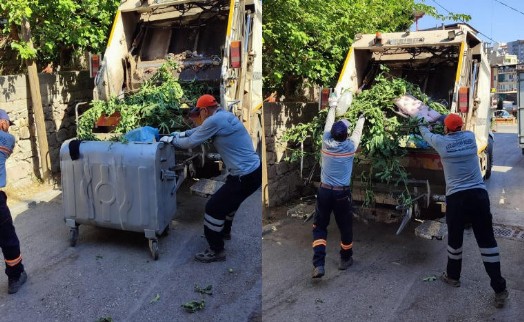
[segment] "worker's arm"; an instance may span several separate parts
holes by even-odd
[[[204,121],[204,123],[196,128],[186,131],[186,137],[174,137],[171,143],[177,148],[186,149],[190,149],[195,147],[201,144],[213,136],[218,132],[219,128],[215,118],[211,117]],[[188,132],[190,132],[188,136]]]
[[[422,136],[426,142],[434,148],[437,149],[438,143],[442,135],[432,133],[428,128],[426,125],[419,125],[419,130]]]
[[[330,132],[334,122],[335,118],[335,114],[336,110],[335,107],[330,107],[328,112],[327,117],[325,122],[324,133],[329,132]]]
[[[360,143],[362,135],[363,128],[365,120],[365,118],[364,116],[360,116],[358,119],[354,129],[350,138],[349,138],[353,143],[355,147],[355,151],[357,149]]]
[[[197,129],[199,127],[194,128],[189,130],[187,130],[183,132],[184,134],[184,136],[188,137],[192,135]]]

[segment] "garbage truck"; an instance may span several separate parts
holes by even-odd
[[[262,64],[262,0],[131,0],[122,2],[117,11],[108,41],[107,47],[95,79],[95,86],[93,96],[94,100],[107,100],[112,97],[132,93],[162,65],[168,60],[174,60],[178,66],[177,77],[180,82],[198,82],[206,85],[216,97],[220,99],[221,105],[238,115],[253,139],[256,149],[261,150]]]
[[[347,56],[334,91],[339,96],[346,90],[356,93],[370,82],[383,65],[387,66],[391,75],[403,78],[419,86],[423,92],[435,101],[442,102],[451,113],[458,113],[464,120],[464,128],[475,133],[480,167],[485,180],[490,177],[493,157],[493,138],[490,132],[490,68],[482,41],[476,35],[476,31],[467,24],[457,24],[442,29],[388,33],[364,34],[357,34]],[[407,206],[397,204],[398,187],[378,183],[374,185],[374,191],[376,206],[368,216],[379,221],[400,222],[397,234],[401,232],[409,222],[415,219],[423,223],[414,230],[418,236],[429,238],[441,238],[446,232],[442,221],[422,220],[425,218],[438,219],[445,215],[445,183],[442,164],[438,153],[432,148],[406,148],[406,154],[401,161],[409,175],[409,186],[412,203]],[[358,179],[353,179],[353,200],[364,201],[364,188]],[[365,162],[355,165],[354,175],[364,170]]]
[[[183,86],[183,82],[196,82],[204,84],[209,93],[220,99],[221,105],[239,117],[252,137],[255,148],[261,150],[262,64],[262,2],[257,0],[129,0],[121,3],[116,14],[106,50],[95,77],[94,100],[104,100],[133,93],[167,61],[175,61],[177,65],[175,76]],[[176,193],[181,184],[194,170],[194,166],[204,166],[207,160],[211,165],[221,157],[202,148],[189,151],[178,151],[171,145],[167,146],[162,142],[114,142],[70,140],[63,143],[60,153],[65,221],[70,230],[70,245],[75,247],[79,234],[79,225],[84,224],[129,231],[142,232],[149,241],[150,254],[156,261],[159,253],[158,237],[166,231],[176,211]],[[210,195],[223,184],[215,180],[200,180],[190,189],[199,195]],[[103,122],[118,121],[118,117],[106,116]]]

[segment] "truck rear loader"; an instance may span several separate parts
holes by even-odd
[[[476,35],[475,30],[466,24],[458,24],[446,29],[391,33],[357,34],[345,62],[334,91],[340,96],[346,89],[356,93],[371,81],[382,65],[387,66],[391,75],[405,79],[419,86],[423,92],[435,101],[442,102],[451,113],[458,113],[464,120],[464,130],[474,131],[477,143],[480,168],[485,179],[490,178],[493,156],[493,139],[490,133],[490,68],[482,42]],[[445,210],[445,184],[442,165],[438,153],[432,148],[406,148],[406,154],[401,160],[409,175],[409,184],[412,203],[407,206],[398,204],[396,196],[400,193],[398,187],[377,183],[374,191],[376,206],[368,216],[381,221],[401,221],[397,234],[413,219],[443,217]],[[427,220],[415,230],[417,235],[428,238],[442,238],[446,228],[440,222]],[[364,188],[357,179],[353,179],[353,200],[364,201]],[[356,165],[352,173],[357,174],[365,168],[365,161]]]

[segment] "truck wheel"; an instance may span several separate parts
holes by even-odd
[[[487,153],[487,161],[486,172],[484,178],[484,180],[488,180],[489,179],[491,175],[492,165],[492,155],[491,153]]]
[[[486,172],[484,176],[484,180],[488,180],[490,177],[493,164],[493,150],[494,140],[492,136],[490,135],[488,138],[488,146],[486,151],[487,157],[487,161]]]

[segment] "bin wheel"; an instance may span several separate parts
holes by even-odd
[[[159,255],[159,251],[158,240],[154,240],[153,239],[149,240],[149,246],[151,254],[154,260],[158,260]]]
[[[70,228],[69,235],[69,242],[71,247],[75,247],[78,239],[78,235],[79,233],[78,228]]]

